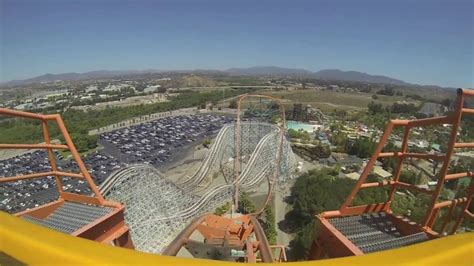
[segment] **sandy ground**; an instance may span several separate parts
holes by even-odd
[[[294,239],[292,235],[282,231],[278,226],[279,222],[285,219],[285,216],[290,207],[284,200],[286,196],[290,195],[290,187],[292,187],[288,185],[283,188],[277,188],[275,191],[274,202],[275,218],[277,234],[277,244],[283,245],[287,247],[292,239]]]
[[[293,237],[292,235],[285,232],[279,229],[278,225],[281,221],[285,219],[285,215],[291,210],[291,206],[286,203],[284,199],[291,194],[291,189],[296,179],[286,181],[288,182],[283,185],[275,188],[274,199],[273,203],[274,205],[276,226],[277,232],[277,244],[288,246]],[[296,161],[299,162],[303,162],[301,174],[313,169],[320,169],[322,166],[319,164],[306,161],[297,155],[295,153]],[[295,174],[296,178],[297,178],[298,174]]]
[[[164,172],[166,177],[174,182],[182,182],[193,175],[198,170],[210,149],[208,149],[199,144],[187,150],[180,156],[180,160],[170,167]],[[282,186],[276,186],[272,204],[274,204],[275,215],[275,219],[277,226],[277,243],[288,246],[293,237],[292,235],[284,232],[278,228],[278,223],[285,219],[285,214],[292,208],[284,200],[284,198],[290,195],[290,190],[295,180],[290,180]],[[266,197],[268,189],[268,182],[263,182],[249,191],[249,196],[258,209],[261,207]],[[219,174],[217,178],[212,179],[212,182],[204,188],[195,191],[196,195],[200,195],[212,187],[225,183],[225,180],[222,174]],[[295,154],[297,162],[303,162],[302,173],[312,169],[320,169],[322,166],[316,163],[308,162]]]
[[[26,153],[36,151],[34,150],[24,149],[6,150],[7,149],[3,150],[4,149],[0,150],[0,160],[6,160],[16,156],[21,155]]]
[[[190,177],[198,170],[202,163],[209,150],[208,148],[204,148],[201,144],[199,144],[183,152],[181,160],[177,161],[174,165],[170,165],[165,169],[162,170],[167,178],[175,182],[181,182],[185,181],[189,177]]]

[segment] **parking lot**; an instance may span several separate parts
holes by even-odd
[[[196,115],[184,115],[165,118],[101,134],[99,137],[99,143],[103,144],[107,151],[122,162],[130,164],[135,163],[144,163],[159,166],[164,163],[174,154],[180,152],[180,148],[197,140],[216,134],[225,123],[229,123],[232,119],[224,116],[218,116],[206,114],[198,114]],[[113,146],[112,148],[108,144]]]
[[[101,134],[98,142],[103,145],[105,149],[88,154],[82,158],[96,185],[100,185],[111,173],[128,164],[141,163],[150,164],[158,167],[162,166],[178,155],[186,146],[195,144],[199,140],[216,134],[224,124],[233,121],[229,117],[203,114],[185,115],[164,118]],[[0,184],[0,210],[12,213],[39,206],[57,199],[58,195],[54,178],[48,177]],[[0,178],[4,177],[51,171],[46,151],[33,151],[4,160],[0,160]],[[82,194],[90,194],[91,192],[84,180],[62,177],[64,191]],[[59,169],[68,172],[79,172],[78,167],[74,161],[64,159],[56,152]]]
[[[38,206],[52,201],[58,197],[55,179],[50,177],[27,180],[22,180],[15,182],[0,184],[0,210],[11,212],[17,212],[24,209]],[[5,160],[0,161],[0,176],[11,176],[51,171],[46,151],[35,151],[28,153]],[[111,156],[101,152],[95,152],[83,157],[83,160],[87,167],[96,184],[101,184],[110,173],[124,165]],[[84,181],[80,179],[63,177],[62,179],[64,191],[82,194],[90,194],[90,189]],[[79,172],[78,167],[74,161],[68,160],[62,160],[57,155],[58,168],[63,171],[77,173]]]

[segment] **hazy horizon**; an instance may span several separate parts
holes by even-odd
[[[186,70],[199,69],[222,70],[234,67],[275,66],[310,70],[335,69],[364,72],[373,75],[382,75],[416,84],[456,87],[473,87],[474,55],[473,1],[466,0],[444,1],[435,0],[409,1],[381,1],[367,0],[356,2],[346,0],[326,1],[227,1],[96,1],[22,0],[18,1],[4,0],[1,4],[1,53],[0,82],[36,77],[48,73],[79,73],[101,70]]]

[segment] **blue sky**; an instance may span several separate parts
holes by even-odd
[[[53,1],[31,0],[0,0],[1,52],[0,81],[27,78],[48,73],[81,72],[105,69],[109,70],[154,69],[168,70],[183,69],[225,69],[231,67],[241,67],[271,65],[319,70],[333,68],[385,75],[415,83],[460,87],[474,87],[474,0],[391,0],[259,1],[204,1],[192,0],[158,1],[143,1],[57,0]]]

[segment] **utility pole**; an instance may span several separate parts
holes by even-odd
[[[222,104],[222,109],[224,109],[225,105],[225,89],[226,88],[222,87],[222,93],[223,97]]]

